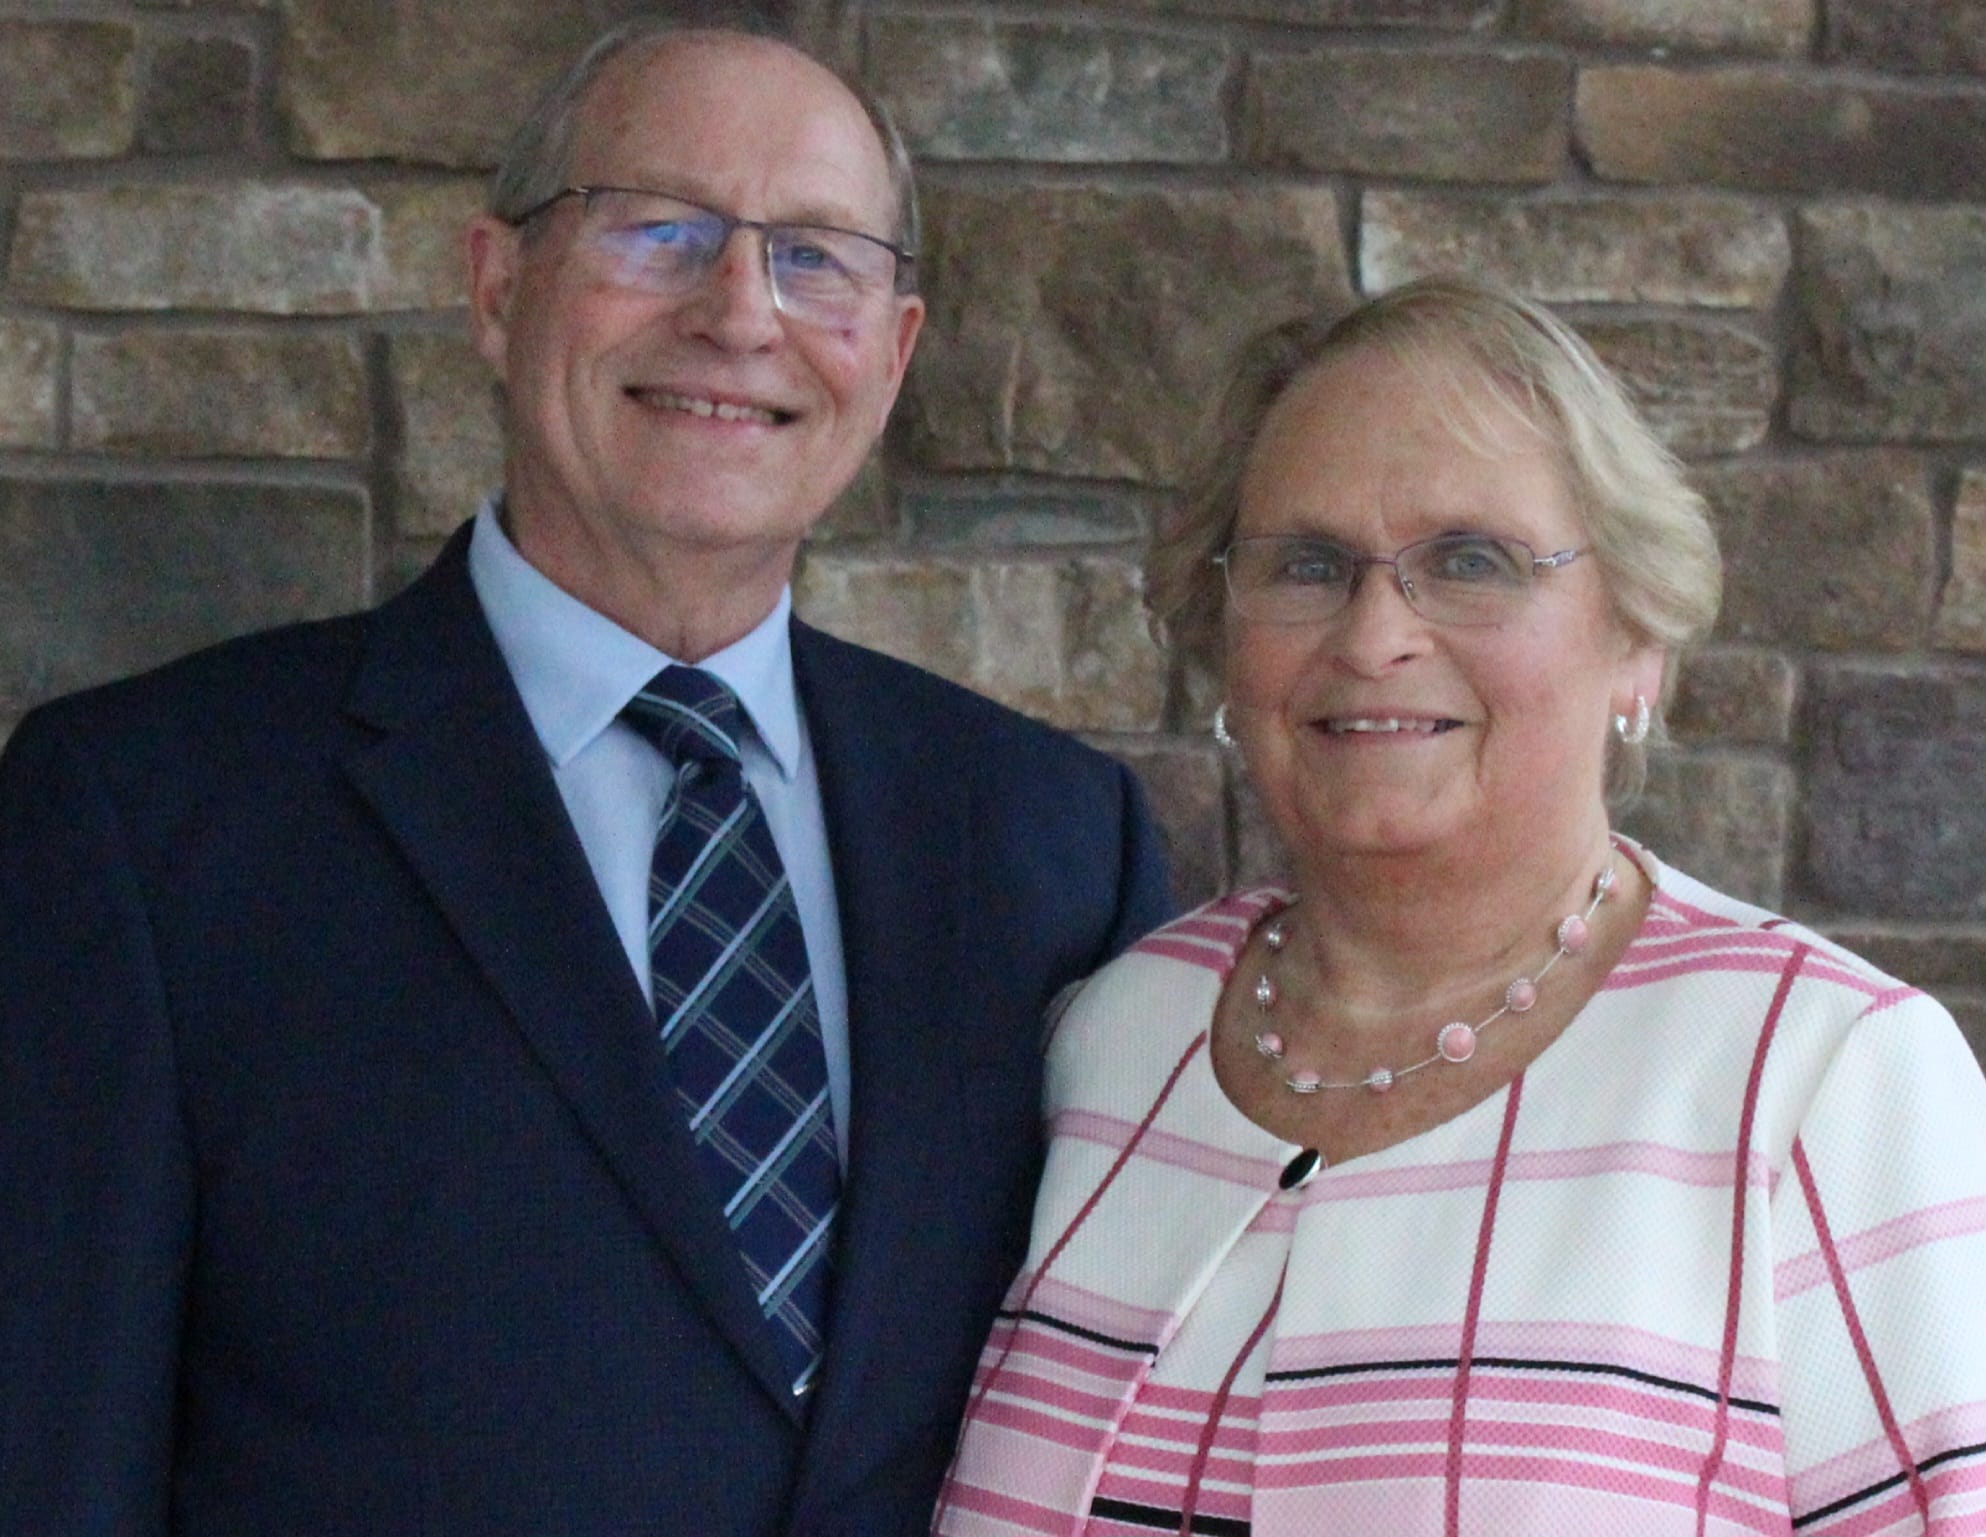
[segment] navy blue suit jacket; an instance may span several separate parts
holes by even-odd
[[[1134,780],[1112,760],[924,673],[795,624],[795,662],[827,811],[849,978],[854,1111],[828,1360],[804,1427],[674,1103],[650,1020],[521,703],[475,601],[459,538],[420,583],[372,614],[256,636],[31,714],[0,759],[0,1533],[257,1534],[885,1534],[923,1532],[989,1317],[1022,1252],[1038,1157],[1039,1017],[1051,996],[1166,916],[1162,861]]]

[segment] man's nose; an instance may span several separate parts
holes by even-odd
[[[782,333],[783,318],[775,299],[765,238],[761,230],[735,228],[713,260],[691,300],[690,309],[700,331],[730,350],[756,350],[777,340]]]

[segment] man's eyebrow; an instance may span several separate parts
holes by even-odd
[[[808,202],[800,204],[788,210],[768,215],[766,222],[788,225],[822,226],[871,235],[875,238],[887,240],[894,238],[890,233],[877,234],[872,228],[874,219],[864,217],[848,207]]]
[[[872,221],[845,205],[823,203],[809,200],[765,215],[763,222],[792,225],[826,226],[871,235],[874,239],[893,240],[893,233],[876,234],[870,227]],[[609,177],[595,179],[595,185],[613,185],[673,194],[737,217],[739,211],[726,206],[724,200],[694,171],[627,180]],[[886,228],[892,221],[887,217],[883,222]]]

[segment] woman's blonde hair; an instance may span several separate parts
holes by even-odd
[[[1216,654],[1225,594],[1216,558],[1235,536],[1241,483],[1254,443],[1272,409],[1299,377],[1357,351],[1372,349],[1412,368],[1439,396],[1464,441],[1482,441],[1491,422],[1482,394],[1459,387],[1474,377],[1492,382],[1499,398],[1558,455],[1616,612],[1635,641],[1660,647],[1670,656],[1660,700],[1651,700],[1652,740],[1660,740],[1663,709],[1673,691],[1678,653],[1710,631],[1721,597],[1721,561],[1704,502],[1632,404],[1621,384],[1574,331],[1542,306],[1494,285],[1457,276],[1418,279],[1366,302],[1339,318],[1299,317],[1259,334],[1240,352],[1206,427],[1175,518],[1161,531],[1149,559],[1147,597],[1155,628],[1170,646],[1204,658]],[[1607,789],[1616,800],[1633,796],[1646,776],[1646,748],[1615,745]]]

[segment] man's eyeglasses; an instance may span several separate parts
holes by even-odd
[[[668,297],[682,297],[696,290],[709,276],[736,230],[758,231],[764,265],[775,307],[798,322],[826,326],[845,325],[855,320],[882,294],[908,291],[913,255],[877,237],[831,226],[745,220],[663,192],[611,186],[577,185],[565,188],[511,221],[520,228],[568,197],[583,201],[581,243],[598,259],[610,281],[627,288]]]
[[[1390,566],[1403,595],[1416,612],[1431,622],[1451,626],[1490,625],[1509,619],[1527,600],[1537,575],[1563,567],[1589,551],[1569,548],[1540,558],[1522,541],[1472,533],[1455,533],[1412,544],[1389,556],[1365,554],[1324,539],[1284,535],[1256,536],[1235,540],[1213,562],[1222,566],[1233,611],[1243,619],[1272,623],[1311,623],[1330,619],[1348,607],[1368,566]]]

